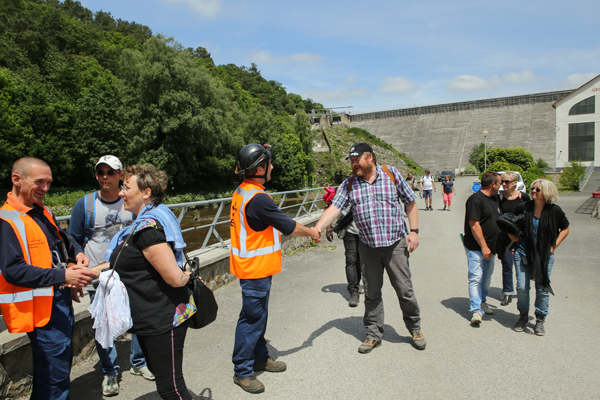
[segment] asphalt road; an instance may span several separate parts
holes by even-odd
[[[434,211],[424,211],[424,202],[418,198],[420,238],[421,243],[410,259],[416,295],[421,307],[422,329],[427,341],[427,349],[420,352],[411,346],[393,290],[387,279],[383,289],[386,317],[383,345],[368,354],[358,354],[357,349],[364,337],[362,322],[363,302],[356,308],[348,308],[342,241],[322,242],[319,246],[284,257],[282,272],[274,277],[267,334],[272,356],[287,363],[289,369],[282,373],[261,373],[258,378],[266,385],[266,391],[258,395],[248,394],[232,383],[233,369],[231,358],[235,327],[241,304],[239,284],[233,283],[215,292],[220,306],[218,321],[199,331],[189,330],[185,348],[184,373],[189,389],[200,399],[230,400],[255,398],[268,399],[535,399],[573,399],[600,398],[600,328],[598,287],[600,283],[600,270],[598,266],[600,221],[574,212],[590,194],[564,194],[559,201],[571,222],[571,233],[557,251],[551,283],[556,295],[551,297],[545,337],[533,335],[533,320],[524,333],[513,332],[512,327],[518,318],[515,300],[508,307],[501,307],[501,265],[497,259],[488,303],[496,310],[493,316],[485,316],[480,328],[471,326],[468,299],[467,261],[459,236],[463,229],[464,203],[470,193],[472,178],[458,178],[452,211],[442,211],[441,191],[434,194]],[[121,392],[116,399],[158,399],[154,383],[129,375],[129,341],[118,343],[119,363],[122,367]],[[97,357],[73,368],[71,399],[101,399],[102,374],[94,370],[100,365]]]

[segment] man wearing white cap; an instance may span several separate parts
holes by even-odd
[[[90,260],[89,267],[93,267],[104,262],[105,253],[112,237],[131,222],[133,218],[132,214],[124,209],[123,200],[119,195],[119,186],[122,176],[122,164],[116,156],[107,155],[100,158],[95,167],[95,174],[101,190],[89,194],[79,199],[73,208],[71,219],[69,225],[69,232],[76,242],[82,246],[85,254]],[[101,369],[104,375],[102,387],[104,396],[113,396],[119,394],[119,386],[117,378],[119,367],[116,363],[117,354],[116,347],[105,349],[96,341],[96,346],[101,363]],[[135,375],[140,375],[149,380],[154,380],[154,376],[146,366],[146,362],[136,336],[131,334],[131,352],[130,359],[132,366],[130,372]],[[91,286],[86,288],[90,294],[90,301],[94,301],[95,289]]]

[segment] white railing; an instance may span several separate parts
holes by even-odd
[[[191,209],[199,207],[211,207],[218,204],[218,208],[211,223],[203,225],[182,229],[182,233],[204,228],[208,229],[201,248],[207,248],[210,238],[214,236],[219,243],[212,247],[226,248],[227,244],[224,242],[230,238],[223,238],[218,232],[216,227],[222,225],[227,225],[231,222],[227,219],[219,221],[226,204],[230,204],[233,198],[228,198],[166,205],[175,212],[180,208],[178,219],[181,224],[187,212]],[[294,219],[298,219],[307,216],[311,217],[313,213],[321,211],[317,203],[322,200],[321,192],[324,188],[320,187],[318,188],[297,190],[291,191],[272,193],[268,193],[274,198],[278,208],[284,211],[297,207],[298,209],[295,214]],[[299,195],[303,198],[300,204],[285,205],[285,201],[288,200],[288,195]],[[70,222],[71,215],[56,217],[57,222]],[[228,215],[229,209],[224,212]]]
[[[594,162],[591,162],[589,166],[586,169],[584,175],[579,178],[579,182],[578,187],[581,192],[587,183],[591,175],[594,170]]]

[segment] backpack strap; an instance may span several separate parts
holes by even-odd
[[[396,187],[396,180],[394,176],[386,165],[383,165],[382,168],[386,173],[388,176],[393,182]]]
[[[83,237],[84,243],[84,247],[89,240],[92,236],[95,222],[95,203],[97,196],[97,190],[96,192],[87,194],[85,196],[85,223]]]
[[[354,180],[354,176],[350,177],[348,181],[347,188],[348,193],[350,193],[350,191],[351,191]]]

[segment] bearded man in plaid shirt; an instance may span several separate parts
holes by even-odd
[[[331,225],[348,203],[352,203],[353,217],[359,229],[359,253],[365,293],[365,306],[364,323],[366,330],[366,339],[358,348],[359,353],[367,353],[381,345],[384,328],[384,311],[381,291],[383,283],[383,271],[386,271],[399,299],[405,325],[412,336],[412,345],[419,350],[425,349],[426,343],[420,328],[420,309],[413,288],[408,260],[410,252],[414,251],[419,245],[418,228],[418,211],[415,203],[416,195],[395,167],[380,166],[371,147],[365,143],[358,143],[351,147],[349,156],[354,176],[345,180],[340,187],[329,208],[325,210],[315,227],[321,232]],[[404,211],[401,203],[406,204],[406,211],[411,229],[409,233],[404,216]]]

